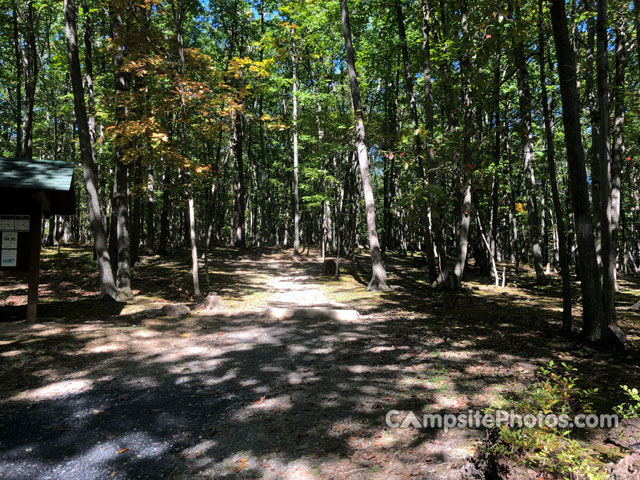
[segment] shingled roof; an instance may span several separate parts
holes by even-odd
[[[38,190],[61,191],[70,191],[72,186],[72,180],[74,167],[73,163],[41,159],[31,160],[0,157],[0,188],[12,188]]]
[[[73,182],[74,163],[39,159],[30,160],[17,158],[0,157],[0,193],[19,190],[29,190],[43,192],[46,198],[46,205],[43,205],[45,215],[53,214],[66,215],[75,213],[75,191]]]

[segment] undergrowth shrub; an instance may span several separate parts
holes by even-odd
[[[530,428],[520,425],[503,426],[498,427],[498,441],[489,448],[493,454],[509,458],[527,467],[556,478],[575,479],[604,480],[609,477],[605,467],[605,458],[600,454],[586,447],[573,438],[570,426],[549,426],[545,421]],[[536,375],[536,381],[508,397],[504,397],[490,408],[510,411],[523,416],[528,414],[565,415],[572,419],[575,415],[593,413],[593,405],[591,398],[598,389],[582,389],[577,384],[576,369],[562,363],[558,366],[552,360],[548,366],[540,369]]]

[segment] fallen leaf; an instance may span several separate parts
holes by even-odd
[[[239,464],[234,468],[234,472],[237,472],[235,473],[242,471],[246,466],[248,462],[248,458],[242,458],[240,459],[239,460]]]
[[[265,400],[265,396],[263,396],[256,402],[254,403],[257,405],[261,405]]]
[[[128,448],[124,447],[119,449],[118,449],[116,453],[119,454],[121,454],[129,450]]]

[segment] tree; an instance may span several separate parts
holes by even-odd
[[[298,136],[298,77],[297,73],[298,67],[298,60],[294,36],[296,27],[292,26],[291,54],[292,68],[292,132],[293,154],[293,216],[294,220],[293,239],[293,250],[295,255],[299,254],[300,241],[299,222],[300,218],[299,209],[299,159]]]
[[[520,120],[520,130],[524,154],[524,172],[527,203],[527,217],[529,222],[530,236],[536,274],[537,285],[545,285],[547,281],[544,271],[540,241],[540,226],[538,202],[537,198],[534,162],[534,152],[532,135],[531,96],[527,63],[525,59],[523,39],[519,31],[520,15],[520,7],[516,6],[515,13],[516,35],[514,51],[515,65],[517,72],[518,93]]]
[[[610,323],[605,311],[597,263],[592,220],[589,208],[589,199],[580,124],[576,78],[576,66],[569,38],[564,0],[554,0],[551,5],[551,16],[561,92],[563,120],[569,172],[569,181],[579,254],[578,259],[580,268],[583,305],[583,335],[591,342],[601,342],[606,345],[622,344],[625,340],[624,335],[615,324]]]
[[[464,112],[463,131],[462,181],[460,187],[460,197],[461,201],[458,241],[458,255],[454,270],[454,276],[453,280],[455,289],[460,287],[467,260],[470,222],[471,218],[472,186],[471,180],[473,167],[471,155],[471,126],[472,104],[470,80],[470,59],[468,50],[464,47],[464,43],[469,41],[468,13],[466,0],[461,0],[461,20],[463,44],[460,64],[461,76],[461,87]]]
[[[418,172],[418,176],[423,182],[426,181],[422,156],[422,143],[420,137],[420,126],[415,95],[413,85],[413,76],[411,72],[410,62],[407,44],[405,25],[401,0],[395,0],[396,17],[400,36],[402,56],[403,68],[405,75],[405,85],[406,93],[414,129],[413,135],[414,145],[414,153],[416,157]],[[425,207],[421,212],[421,220],[424,225],[424,236],[428,269],[431,282],[436,279],[436,271],[432,239],[431,236],[431,227],[427,209]]]
[[[117,135],[115,151],[115,185],[113,199],[113,220],[116,224],[117,260],[117,286],[122,297],[129,299],[133,297],[131,289],[131,256],[129,222],[129,165],[125,161],[126,138]],[[123,69],[125,51],[122,14],[118,11],[110,11],[115,49],[113,60],[116,107],[116,127],[126,121],[128,112],[124,100],[125,93],[129,92],[131,79],[129,73]]]
[[[115,300],[119,296],[114,280],[106,240],[100,206],[97,175],[95,163],[93,156],[85,103],[78,49],[76,23],[76,9],[74,0],[65,0],[64,5],[65,28],[67,44],[69,65],[73,90],[74,106],[80,144],[84,181],[88,199],[89,219],[94,240],[94,247],[98,262],[100,282],[101,295]]]
[[[24,14],[23,22],[25,30],[23,59],[25,80],[25,98],[24,125],[24,142],[21,153],[24,158],[31,159],[33,155],[33,137],[34,115],[35,98],[38,78],[38,58],[36,40],[37,21],[34,6],[32,1],[29,0],[25,2],[23,16]]]
[[[564,331],[571,332],[572,326],[572,306],[570,269],[564,215],[564,211],[561,200],[558,186],[553,123],[549,106],[549,101],[547,91],[547,81],[545,63],[545,47],[543,1],[539,0],[538,5],[538,37],[540,80],[540,86],[545,134],[549,175],[552,192],[554,211],[558,235],[558,253],[562,279],[563,303],[563,318],[562,325]]]
[[[350,88],[355,121],[356,147],[364,195],[368,233],[369,245],[372,263],[372,277],[367,287],[368,290],[383,291],[388,289],[386,272],[381,254],[376,224],[375,202],[370,177],[369,163],[359,86],[357,76],[355,62],[355,55],[353,47],[347,0],[340,0],[342,29],[344,37]]]
[[[431,9],[429,0],[422,0],[422,51],[423,57],[424,99],[425,122],[427,139],[427,160],[429,188],[435,186],[435,169],[434,120],[434,103],[432,78],[430,35],[431,25]],[[449,274],[442,232],[440,206],[436,195],[429,194],[428,198],[431,209],[432,224],[439,265],[436,285],[447,283]]]

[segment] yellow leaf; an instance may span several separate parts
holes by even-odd
[[[234,468],[234,472],[239,472],[246,468],[248,462],[248,458],[242,458],[240,459],[239,460],[239,464]]]

